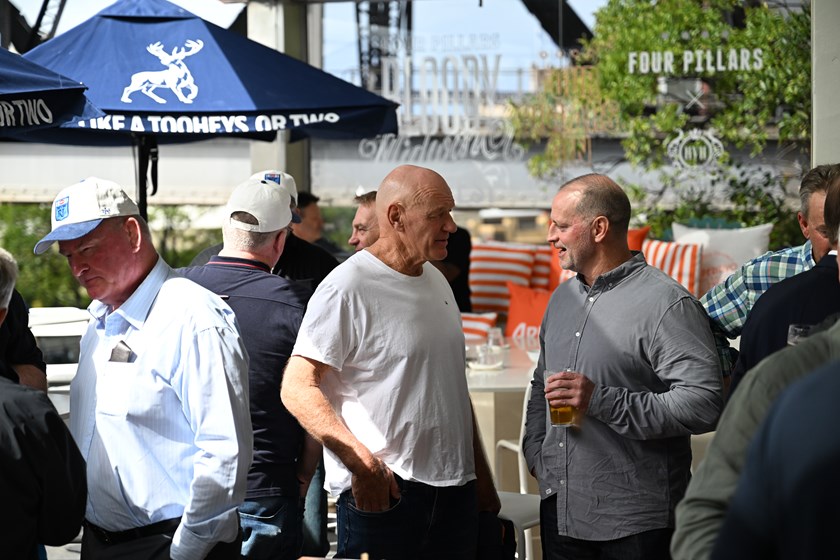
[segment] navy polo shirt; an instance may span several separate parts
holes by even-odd
[[[249,376],[250,406],[254,440],[254,458],[249,472],[247,497],[253,498],[277,495],[297,495],[299,488],[296,472],[296,461],[300,454],[304,433],[297,421],[286,409],[279,398],[283,371],[292,351],[307,303],[312,293],[307,287],[270,273],[269,267],[257,261],[214,255],[206,265],[179,269],[182,275],[219,295],[234,310],[249,357]]]

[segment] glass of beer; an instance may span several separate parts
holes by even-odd
[[[558,427],[568,427],[574,424],[576,412],[573,406],[569,405],[554,407],[549,402],[549,409],[551,425]],[[545,384],[548,380],[548,377],[558,372],[553,372],[546,370],[544,373]],[[570,371],[568,368],[566,371]]]

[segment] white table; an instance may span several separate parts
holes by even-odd
[[[504,360],[502,369],[476,371],[466,368],[467,383],[475,410],[476,418],[491,469],[495,471],[495,444],[500,439],[519,440],[522,418],[521,414],[525,388],[532,378],[536,364],[528,355],[522,344],[509,340],[509,348],[504,351]],[[502,480],[499,480],[496,472],[498,490],[519,491],[516,459],[513,453],[505,452],[502,465]]]
[[[508,339],[509,348],[503,350],[504,362],[502,368],[493,370],[478,370],[466,369],[467,381],[470,392],[511,392],[522,393],[527,385],[532,379],[536,364],[528,355],[522,344]]]

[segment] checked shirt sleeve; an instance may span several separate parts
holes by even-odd
[[[755,302],[770,286],[783,279],[812,268],[814,264],[811,254],[810,240],[804,245],[767,253],[743,265],[723,282],[714,287],[701,298],[701,302],[712,322],[714,330],[723,333],[729,338],[734,338],[740,335],[744,323],[748,314]]]

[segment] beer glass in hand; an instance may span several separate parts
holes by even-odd
[[[574,425],[576,413],[575,407],[567,405],[556,407],[549,402],[549,409],[551,424],[552,426],[561,427],[568,427]],[[552,372],[547,369],[544,373],[544,379],[546,386],[548,385],[550,376],[560,372]],[[570,372],[570,369],[565,370]]]

